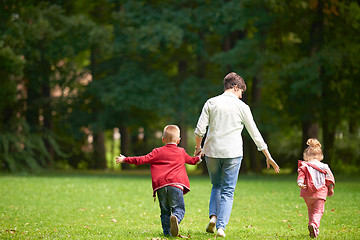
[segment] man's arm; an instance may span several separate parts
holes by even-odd
[[[273,167],[276,173],[279,173],[280,169],[276,162],[275,162],[271,156],[270,151],[269,153],[268,149],[264,149],[266,150],[262,150],[262,151],[266,158],[267,169],[269,169],[271,164],[272,168]]]

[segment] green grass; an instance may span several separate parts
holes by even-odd
[[[8,175],[0,175],[0,239],[166,239],[162,234],[158,202],[153,202],[150,174],[134,174],[94,173],[92,174],[63,174],[30,176]],[[241,175],[236,189],[232,214],[226,230],[227,239],[309,239],[307,227],[307,210],[303,199],[299,197],[299,190],[296,184],[296,176],[273,175],[261,176],[249,176]],[[325,212],[321,222],[319,239],[360,239],[360,179],[338,177],[334,196],[328,199],[325,206]],[[210,190],[209,177],[190,176],[191,192],[185,196],[186,214],[184,219],[180,226],[180,234],[188,236],[192,239],[215,239],[215,236],[204,231],[208,221],[208,205]]]

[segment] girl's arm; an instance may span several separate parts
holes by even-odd
[[[329,197],[333,196],[334,192],[334,185],[332,184],[331,183],[328,187],[328,195]]]

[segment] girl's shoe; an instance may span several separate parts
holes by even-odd
[[[309,236],[312,238],[317,238],[317,232],[315,227],[311,224],[309,226],[308,224]]]

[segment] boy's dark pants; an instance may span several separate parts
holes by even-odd
[[[182,220],[184,216],[185,212],[185,207],[183,195],[183,191],[179,188],[171,186],[166,186],[156,191],[158,196],[160,208],[161,210],[161,221],[164,235],[170,235],[170,218],[172,214],[176,216],[179,224]]]

